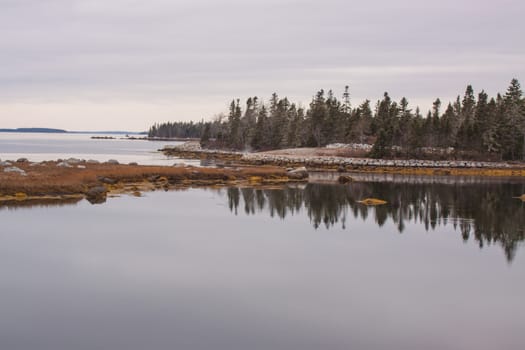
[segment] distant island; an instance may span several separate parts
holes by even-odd
[[[0,129],[0,132],[8,132],[27,133],[67,133],[67,131],[62,129],[44,128],[17,128],[15,129]]]
[[[147,132],[141,132],[119,131],[68,131],[63,129],[47,128],[16,128],[12,129],[4,128],[0,128],[0,132],[25,133],[58,133],[81,134],[101,134],[124,135],[147,135]]]

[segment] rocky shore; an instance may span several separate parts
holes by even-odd
[[[85,198],[93,203],[100,203],[105,201],[108,196],[124,193],[140,196],[143,191],[164,190],[196,186],[241,186],[245,185],[258,186],[307,181],[308,173],[305,168],[293,169],[287,169],[269,166],[220,169],[216,168],[201,168],[189,166],[140,166],[135,163],[125,164],[120,164],[116,159],[103,163],[93,160],[70,159],[35,163],[22,158],[15,161],[0,161],[0,205],[16,202],[33,200],[44,201],[68,200]]]
[[[389,160],[366,158],[354,158],[331,156],[306,155],[302,152],[294,152],[294,150],[287,150],[267,152],[248,153],[230,151],[202,149],[198,142],[188,142],[181,145],[165,148],[161,150],[165,155],[191,159],[213,159],[225,162],[256,166],[265,165],[288,167],[294,167],[305,166],[309,171],[322,170],[336,170],[342,172],[350,171],[355,172],[373,172],[406,174],[453,175],[515,176],[525,176],[525,164],[521,163],[514,164],[503,162],[486,162],[455,160],[434,161],[430,160],[402,159]]]

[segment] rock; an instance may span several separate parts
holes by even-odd
[[[7,173],[17,173],[22,176],[26,176],[27,175],[25,171],[17,167],[6,167],[8,168],[4,168],[4,172]]]
[[[12,163],[8,161],[0,161],[0,166],[4,167],[8,166],[12,166]]]
[[[74,158],[70,158],[65,161],[69,163],[69,164],[73,164],[75,165],[80,163],[81,161],[80,159]]]
[[[357,202],[368,206],[383,205],[388,203],[386,201],[374,198],[367,198],[365,199]]]
[[[90,159],[89,161],[88,159],[86,163],[91,164],[100,164],[100,162],[96,160]]]
[[[287,174],[288,178],[293,179],[305,179],[309,177],[308,172],[306,168],[304,167],[300,167],[293,170],[287,172]]]
[[[107,177],[101,176],[97,176],[97,179],[98,181],[103,183],[112,185],[117,183],[117,180]]]
[[[82,169],[86,169],[86,166],[84,165],[77,165],[77,168]]]
[[[15,162],[20,163],[24,163],[28,162],[28,159],[26,158],[20,158]]]
[[[106,201],[107,197],[107,189],[103,186],[97,186],[89,189],[85,194],[87,200],[92,204],[98,204],[103,203]]]
[[[67,168],[71,168],[74,166],[70,165],[67,161],[63,161],[56,164],[57,167]]]
[[[338,183],[342,184],[346,184],[352,182],[353,182],[353,178],[349,176],[345,175],[342,175],[338,177]]]
[[[136,162],[131,162],[127,164],[130,166],[138,166],[138,163]]]
[[[109,159],[106,163],[108,164],[117,165],[119,164],[118,160],[114,159]]]
[[[345,172],[346,170],[345,166],[343,165],[339,165],[337,171],[340,172]]]

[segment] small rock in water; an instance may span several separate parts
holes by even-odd
[[[382,205],[387,204],[387,202],[383,200],[375,198],[368,198],[364,199],[357,202],[368,206]]]
[[[25,171],[24,170],[17,167],[6,167],[8,168],[4,168],[4,172],[7,173],[17,173],[22,176],[26,176],[27,175]]]
[[[85,194],[87,200],[92,204],[98,204],[103,203],[106,201],[107,195],[107,189],[103,186],[97,186],[89,189]]]
[[[349,176],[345,175],[340,175],[338,179],[338,183],[343,184],[350,183],[348,182],[353,182],[353,178]]]
[[[111,159],[106,162],[108,164],[117,165],[119,164],[118,160],[114,159]]]
[[[309,177],[308,172],[306,168],[304,167],[300,167],[293,170],[287,172],[287,176],[292,179],[305,179]]]

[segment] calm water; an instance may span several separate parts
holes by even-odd
[[[135,162],[147,165],[172,165],[175,161],[156,151],[168,144],[172,146],[181,142],[176,142],[133,140],[120,139],[123,135],[109,135],[117,138],[108,140],[100,139],[91,139],[92,134],[63,134],[41,133],[0,133],[0,160],[15,160],[23,157],[36,162],[48,160],[65,159],[72,157],[82,159],[93,159],[101,161],[106,161],[110,159],[116,159],[123,163]]]
[[[71,205],[0,209],[0,349],[262,349],[525,349],[525,301],[524,203],[511,197],[525,193],[524,182],[471,179],[454,183],[439,178],[427,180],[399,177],[386,183],[371,177],[347,186],[314,184],[276,189],[230,188],[147,193],[145,197],[116,197],[101,205],[90,205],[85,200]],[[371,196],[386,199],[389,204],[375,208],[361,206],[356,200]]]

